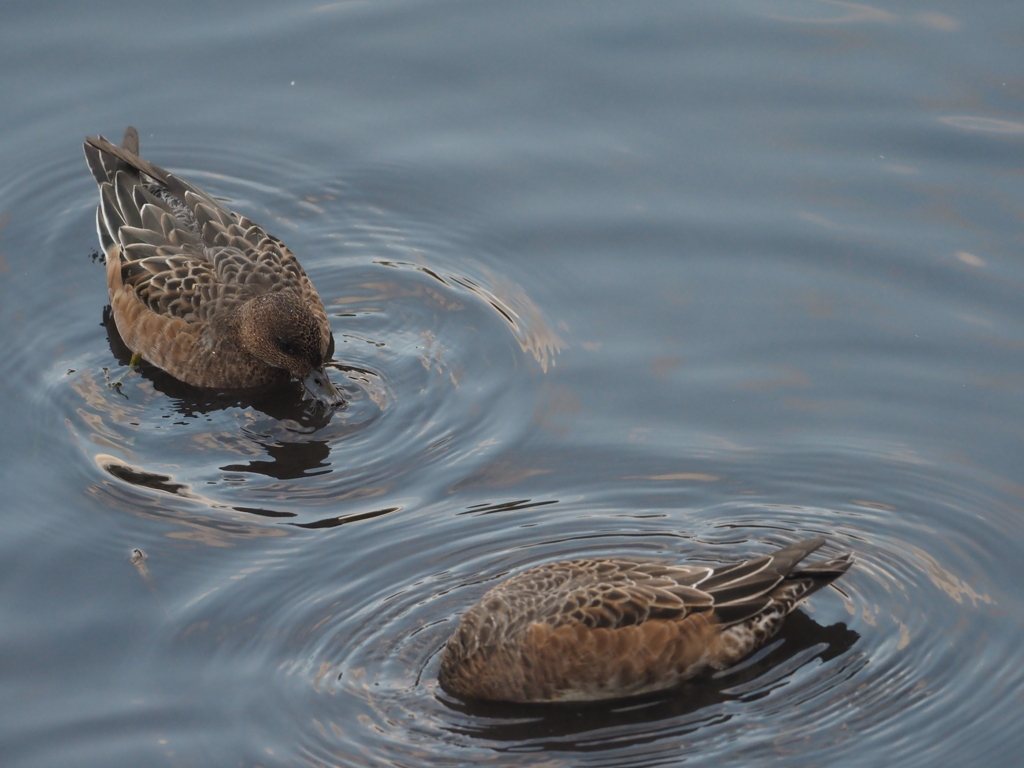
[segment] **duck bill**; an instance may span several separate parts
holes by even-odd
[[[305,390],[309,395],[327,407],[336,407],[345,403],[344,397],[331,381],[323,368],[315,369],[306,377],[301,380]]]

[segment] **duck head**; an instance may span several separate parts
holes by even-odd
[[[342,404],[345,400],[326,374],[324,367],[333,350],[333,337],[329,334],[325,339],[320,323],[301,298],[290,292],[283,291],[254,297],[243,304],[238,313],[238,329],[242,346],[252,355],[270,366],[286,370],[295,378],[300,380],[308,393],[329,408]]]

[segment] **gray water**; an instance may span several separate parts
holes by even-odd
[[[1017,763],[1023,741],[1024,425],[1024,4],[1012,2],[865,5],[839,2],[569,2],[122,3],[6,4],[0,11],[0,407],[0,762],[5,766],[878,766],[1003,766]],[[438,652],[462,612],[496,581],[536,562],[585,555],[649,555],[720,564],[809,535],[826,536],[828,553],[852,549],[858,565],[796,613],[768,651],[740,671],[652,699],[590,707],[529,708],[462,703],[437,688]],[[245,398],[189,388],[149,367],[127,371],[128,353],[103,323],[107,294],[93,223],[96,190],[80,151],[84,135],[119,137],[128,123],[139,127],[143,153],[265,225],[299,256],[330,312],[339,360],[330,373],[351,401],[331,415],[309,408],[296,388]]]

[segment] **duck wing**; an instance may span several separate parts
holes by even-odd
[[[86,139],[85,152],[88,164],[100,187],[101,201],[97,211],[97,231],[106,252],[119,254],[121,282],[135,289],[136,294],[153,312],[194,322],[209,322],[227,315],[234,306],[260,294],[294,289],[315,313],[325,338],[330,336],[330,326],[318,294],[293,253],[279,240],[268,234],[260,225],[232,211],[200,189],[138,155],[138,134],[130,126],[120,147],[101,137]]]
[[[612,629],[640,624],[650,619],[680,619],[694,611],[710,610],[714,601],[708,594],[692,586],[712,573],[711,567],[670,565],[657,562],[622,559],[563,561],[535,567],[495,587],[488,595],[491,609],[514,619],[515,628],[525,628],[529,623],[541,621],[555,628],[570,624],[579,624],[593,629],[604,628]]]
[[[732,565],[716,568],[711,575],[696,585],[713,599],[716,620],[723,626],[738,624],[761,613],[774,604],[778,614],[784,616],[801,601],[839,576],[851,566],[850,554],[798,568],[799,562],[826,543],[823,538],[812,538],[799,541],[782,548],[771,554]]]
[[[555,627],[571,624],[611,629],[640,624],[652,619],[681,620],[694,613],[714,611],[715,623],[727,626],[749,619],[784,597],[789,608],[845,571],[850,566],[849,555],[795,570],[801,560],[824,544],[824,539],[814,538],[794,543],[768,555],[721,567],[667,564],[658,562],[619,559],[565,561],[537,567],[509,580],[495,589],[495,597],[515,603],[512,608],[530,621],[543,621]]]

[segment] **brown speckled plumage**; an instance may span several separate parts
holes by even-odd
[[[440,683],[446,691],[461,698],[521,702],[584,701],[625,697],[670,688],[704,671],[725,669],[766,643],[798,603],[845,572],[852,564],[850,553],[798,568],[798,563],[825,542],[818,537],[797,542],[766,556],[719,568],[621,559],[595,559],[557,562],[534,567],[492,588],[466,613],[441,654]]]
[[[100,137],[87,139],[84,148],[87,162],[99,186],[100,203],[97,209],[97,231],[106,257],[108,290],[113,317],[122,339],[132,351],[186,383],[203,387],[242,388],[284,381],[292,376],[306,380],[307,389],[319,383],[325,392],[313,392],[324,401],[335,403],[341,399],[322,369],[333,353],[334,342],[323,303],[293,254],[282,243],[246,217],[234,213],[206,193],[139,156],[138,132],[129,126],[119,147]]]

